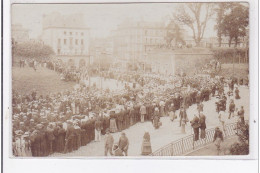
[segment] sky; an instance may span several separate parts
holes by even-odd
[[[11,11],[12,20],[12,24],[22,24],[25,28],[29,29],[29,34],[30,38],[38,38],[42,31],[42,25],[41,23],[43,14],[49,14],[53,12],[58,12],[65,15],[80,13],[84,14],[85,20],[86,25],[90,28],[91,37],[104,37],[109,36],[111,31],[117,28],[117,25],[124,21],[129,19],[137,21],[139,20],[148,21],[168,21],[179,3],[137,3],[135,4],[13,4]],[[208,22],[208,24],[204,36],[205,38],[209,37],[216,36],[216,31],[214,30],[215,20],[213,19]],[[185,27],[184,28],[190,36],[192,31]]]

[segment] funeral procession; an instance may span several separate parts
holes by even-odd
[[[187,3],[109,4],[79,4],[72,6],[68,4],[12,4],[11,40],[12,60],[11,119],[11,157],[121,157],[195,156],[249,155],[249,89],[250,85],[249,70],[249,4],[240,2],[223,2],[221,3]],[[25,15],[28,9],[32,15]]]

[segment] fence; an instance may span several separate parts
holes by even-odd
[[[213,142],[214,135],[215,131],[215,128],[210,129],[206,130],[206,138],[197,140],[198,141],[194,141],[194,135],[190,135],[186,137],[182,138],[167,145],[157,150],[151,154],[149,155],[152,156],[179,156],[197,149],[202,147],[208,144]],[[225,138],[227,138],[235,135],[237,132],[236,124],[234,123],[229,124],[225,125],[223,136]]]

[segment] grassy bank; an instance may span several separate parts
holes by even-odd
[[[67,89],[72,89],[75,84],[74,82],[65,82],[60,80],[60,76],[55,72],[51,70],[44,68],[38,68],[36,72],[32,68],[28,67],[22,68],[17,67],[13,67],[12,70],[12,89],[17,91],[22,94],[26,94],[31,93],[31,91],[35,88],[39,94],[45,95],[49,93],[54,93],[66,90]]]

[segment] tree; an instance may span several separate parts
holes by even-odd
[[[54,54],[54,52],[52,48],[50,46],[42,44],[43,43],[26,42],[25,43],[15,44],[13,44],[12,50],[12,54],[14,55],[31,58],[38,58],[47,57],[53,54]]]
[[[230,149],[229,149],[231,154],[234,155],[245,155],[249,154],[249,126],[248,124],[238,123],[237,128],[237,134],[239,141],[240,142],[235,142],[235,143],[231,145]]]
[[[224,3],[226,4],[219,5],[217,21],[217,25],[215,27],[218,31],[218,35],[219,39],[222,35],[229,37],[229,47],[230,47],[233,40],[235,41],[235,46],[236,48],[239,41],[239,38],[246,36],[247,29],[249,22],[249,8],[239,3]]]
[[[167,31],[165,39],[166,41],[167,46],[171,46],[173,39],[175,43],[175,46],[179,43],[185,44],[184,43],[182,30],[178,24],[172,21],[167,25]]]
[[[174,19],[181,24],[188,26],[192,31],[193,35],[193,38],[196,44],[196,46],[199,46],[201,41],[203,38],[207,23],[211,17],[214,13],[213,6],[213,4],[209,3],[187,3],[184,5],[180,5],[177,9],[177,10],[173,15]]]
[[[228,10],[230,4],[231,6],[231,3],[222,2],[224,3],[218,3],[216,9],[215,7],[216,15],[216,21],[215,30],[217,30],[217,34],[219,46],[220,48],[222,43],[223,29],[223,24],[224,14],[227,8]]]

